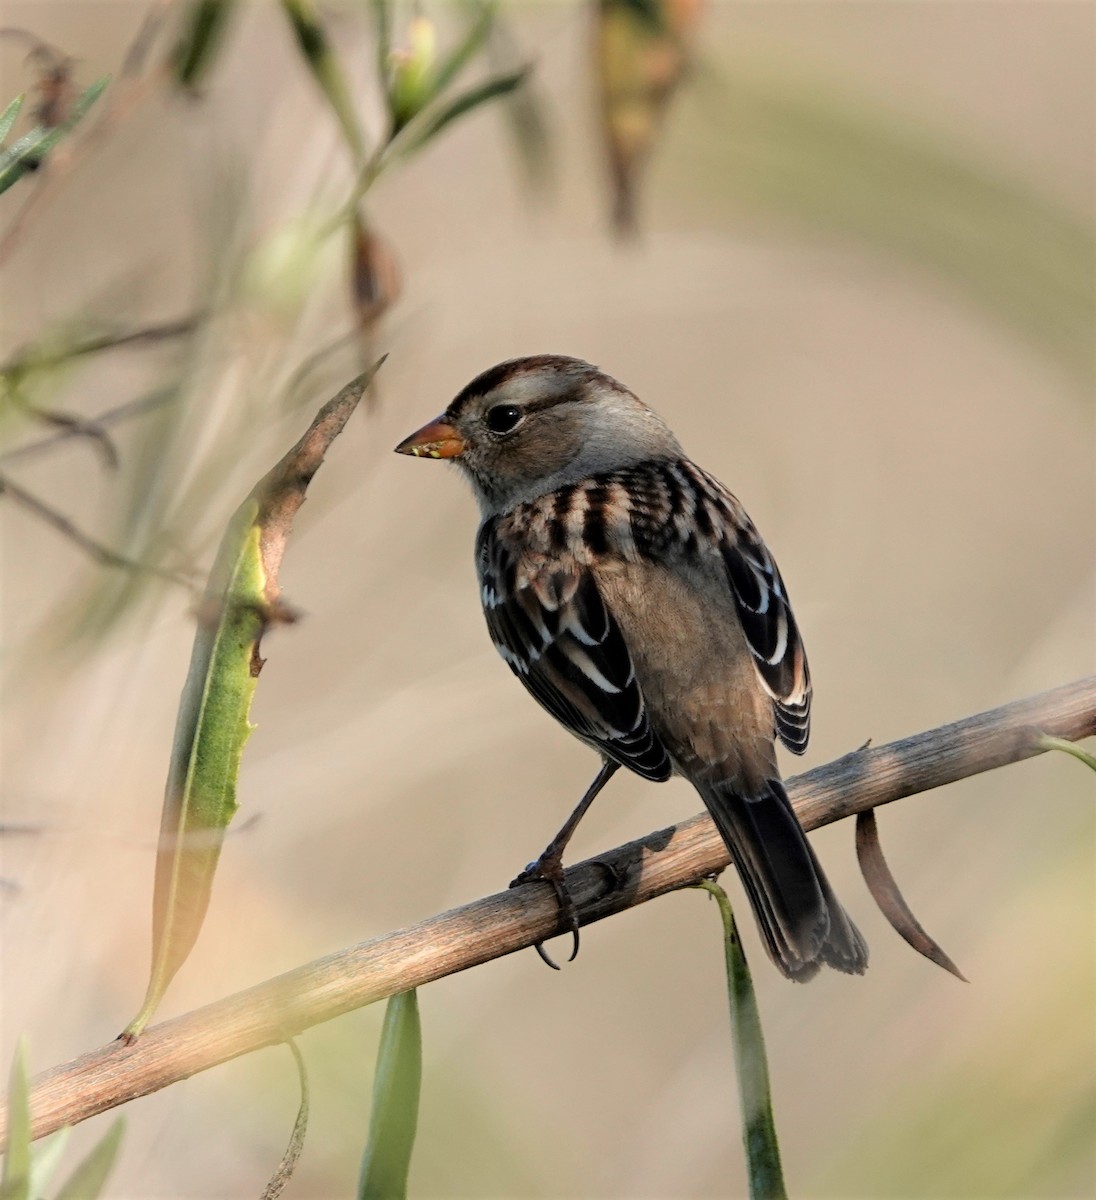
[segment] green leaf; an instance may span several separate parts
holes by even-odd
[[[259,1200],[277,1200],[292,1177],[302,1151],[307,1130],[310,1110],[310,1094],[306,1064],[296,1043],[292,1038],[286,1038],[286,1044],[292,1053],[297,1070],[301,1097],[297,1115],[285,1153],[263,1192]]]
[[[0,193],[8,189],[28,172],[40,166],[51,149],[75,127],[106,88],[110,81],[110,76],[104,76],[90,86],[78,97],[68,120],[54,127],[37,126],[0,153]]]
[[[0,1200],[30,1200],[31,1142],[30,1130],[29,1085],[26,1061],[27,1057],[26,1041],[21,1037],[14,1055],[9,1079],[8,1098],[8,1125],[7,1144],[2,1175],[0,1175]]]
[[[0,146],[6,138],[17,118],[25,100],[25,92],[11,101],[0,117]]]
[[[412,990],[392,997],[387,1003],[375,1073],[368,1139],[363,1158],[358,1188],[358,1200],[404,1200],[407,1194],[407,1181],[417,1125],[422,1065],[421,1031],[416,991]]]
[[[365,160],[365,143],[350,91],[323,26],[310,0],[281,0],[282,7],[292,26],[299,47],[316,81],[327,100],[358,166]]]
[[[223,42],[229,19],[236,6],[236,0],[196,0],[190,6],[184,25],[183,33],[171,56],[171,66],[178,84],[186,89],[195,89],[210,68]]]
[[[787,1200],[772,1109],[769,1078],[762,1030],[751,976],[737,932],[729,900],[723,889],[711,880],[697,884],[717,900],[723,922],[725,959],[733,1043],[739,1091],[751,1200]]]
[[[153,916],[153,964],[144,1005],[123,1036],[132,1041],[143,1029],[173,977],[192,948],[205,915],[225,830],[236,810],[236,780],[243,748],[251,729],[248,715],[260,664],[257,648],[267,621],[267,579],[260,550],[259,504],[250,497],[235,515],[223,539],[203,600],[189,669],[181,697],[165,795],[156,865]]]
[[[205,916],[226,829],[237,808],[236,785],[241,756],[251,729],[248,714],[263,661],[260,652],[261,637],[271,623],[293,619],[280,597],[277,575],[295,514],[326,451],[345,424],[379,365],[380,361],[325,404],[304,436],[258,484],[234,515],[223,538],[204,594],[188,673],[181,696],[167,780],[156,863],[153,908],[153,960],[144,1004],[121,1036],[130,1043],[139,1036],[195,942]]]
[[[412,127],[406,139],[400,142],[399,157],[408,157],[421,149],[452,122],[490,100],[514,91],[526,78],[530,70],[528,66],[491,79],[458,96],[432,113],[425,116]]]
[[[120,1116],[74,1170],[56,1196],[56,1200],[94,1200],[101,1195],[115,1162],[125,1129],[125,1120]]]

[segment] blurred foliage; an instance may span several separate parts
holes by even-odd
[[[199,0],[191,5],[182,23],[182,31],[170,59],[178,85],[190,90],[195,90],[219,53],[232,16],[237,7],[236,0]]]
[[[329,38],[316,10],[309,0],[281,0],[282,7],[292,26],[300,52],[327,101],[354,158],[360,165],[365,155],[365,144],[351,91],[333,51]]]
[[[999,997],[980,1035],[953,1057],[943,1058],[927,1051],[935,1042],[931,1030],[926,1031],[926,1053],[907,1065],[900,1086],[864,1101],[854,1138],[833,1147],[827,1161],[821,1162],[815,1185],[819,1195],[840,1194],[843,1180],[856,1179],[866,1195],[895,1198],[916,1196],[946,1200],[961,1196],[997,1200],[1080,1197],[1090,1195],[1096,1175],[1096,1095],[1092,1091],[1091,1012],[1079,1017],[1076,1006],[1091,994],[1092,953],[1081,934],[1072,960],[1061,975],[1034,976],[1022,968],[1027,949],[1023,939],[1017,937],[1018,987]],[[1078,922],[1063,869],[1074,864],[1058,863],[1062,875],[1053,880],[1019,874],[1012,915],[1019,927],[1032,912],[1049,923]],[[1075,854],[1076,878],[1091,870],[1091,843],[1087,838]],[[1050,1036],[1060,1029],[1076,1030],[1089,1039],[1083,1050],[1076,1039]],[[1037,1047],[1038,1053],[1017,1053],[1017,1047]]]
[[[388,121],[372,148],[353,92],[338,61],[322,10],[307,0],[279,0],[293,33],[303,68],[314,78],[341,132],[357,176],[348,196],[333,209],[320,202],[285,219],[256,239],[241,200],[226,189],[229,206],[217,216],[222,226],[209,246],[208,288],[199,305],[206,317],[163,381],[175,398],[141,426],[128,465],[118,538],[126,558],[155,566],[170,557],[191,562],[202,553],[212,535],[209,520],[225,498],[221,493],[226,470],[266,411],[290,412],[306,399],[301,383],[325,384],[319,373],[325,360],[355,343],[359,366],[376,359],[379,324],[403,288],[396,252],[364,211],[364,202],[381,177],[427,148],[451,126],[496,98],[520,96],[530,68],[497,65],[504,41],[497,4],[476,1],[443,10],[458,32],[443,38],[431,20],[411,4],[377,0],[369,7],[377,46],[377,86],[384,98]],[[316,295],[329,290],[340,260],[334,241],[344,238],[349,249],[348,309],[354,325],[303,362],[293,337],[277,337],[256,345],[241,383],[234,360],[243,322],[260,316],[284,334],[295,330]],[[186,6],[182,28],[167,56],[172,78],[182,87],[208,80],[235,45],[224,36],[233,5],[197,0]],[[69,626],[85,638],[101,636],[148,591],[148,575],[116,572],[101,575],[71,603]],[[515,122],[530,145],[527,161],[542,162],[543,122],[527,96]],[[48,361],[57,369],[77,354],[77,342],[47,333]],[[205,398],[224,387],[235,393],[231,403],[211,403]],[[489,68],[484,79],[464,85],[465,77],[478,66]],[[33,346],[23,357],[27,363],[46,361]],[[10,387],[24,386],[27,373],[4,380]],[[39,404],[50,402],[41,385]],[[39,370],[35,383],[50,382]],[[206,448],[195,456],[195,441]]]
[[[21,1040],[17,1047],[11,1069],[7,1098],[8,1125],[7,1144],[0,1184],[0,1200],[42,1200],[59,1164],[71,1131],[68,1127],[61,1128],[32,1155],[30,1131],[29,1088],[25,1042]],[[124,1118],[118,1118],[75,1168],[55,1195],[55,1200],[94,1200],[102,1194],[118,1153],[125,1126]]]
[[[613,226],[619,234],[634,234],[638,228],[637,201],[643,170],[660,132],[670,102],[691,61],[690,41],[696,35],[704,0],[598,0],[595,33],[595,58],[600,95],[602,128],[609,168]]]
[[[984,154],[909,114],[890,112],[842,82],[735,57],[702,74],[668,151],[664,179],[671,190],[688,189],[688,204],[725,213],[728,206],[770,222],[792,219],[807,236],[842,234],[936,272],[993,315],[1002,318],[1059,363],[1090,382],[1096,348],[1096,243],[1091,226],[1062,206],[994,165]]]

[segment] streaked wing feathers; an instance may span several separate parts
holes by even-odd
[[[500,533],[491,518],[481,528],[476,549],[487,627],[500,654],[534,697],[568,729],[640,775],[653,780],[666,780],[672,772],[669,756],[650,725],[629,652],[620,629],[605,604],[590,571],[571,560],[566,567],[549,567],[535,557],[522,558]]]
[[[750,520],[735,502],[732,521],[722,548],[722,554],[739,616],[761,681],[773,699],[776,730],[782,742],[793,753],[802,754],[807,746],[810,724],[811,684],[802,640],[777,566]]]

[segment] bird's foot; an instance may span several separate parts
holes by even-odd
[[[579,952],[580,940],[578,914],[566,883],[564,870],[560,854],[550,854],[551,849],[534,862],[530,864],[508,885],[512,888],[533,882],[545,882],[551,886],[556,897],[559,913],[559,934],[570,932],[574,944],[567,962],[573,962]],[[543,962],[555,971],[561,969],[546,951],[542,942],[537,942],[534,948]]]

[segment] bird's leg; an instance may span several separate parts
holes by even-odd
[[[619,768],[618,762],[606,760],[581,800],[562,827],[536,861],[530,864],[511,882],[510,887],[516,887],[529,882],[542,881],[550,884],[557,898],[560,916],[560,932],[570,931],[573,937],[573,949],[568,961],[573,961],[579,951],[579,928],[576,910],[566,885],[562,856],[579,823],[600,791]],[[543,944],[538,942],[535,948],[544,962],[554,969],[560,969],[543,948]]]

